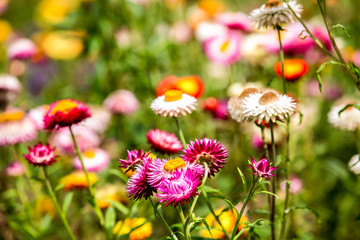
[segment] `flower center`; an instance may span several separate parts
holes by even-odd
[[[283,4],[281,1],[277,0],[270,0],[265,4],[265,8],[270,8],[282,6]]]
[[[0,114],[0,122],[6,122],[17,121],[23,119],[25,115],[23,111],[19,110],[15,111],[9,111],[1,113]]]
[[[223,42],[220,48],[221,52],[225,52],[228,48],[230,43],[228,39],[226,42],[225,40],[224,44]]]
[[[176,101],[182,99],[182,91],[176,90],[169,90],[165,92],[165,101],[168,102]]]
[[[65,99],[57,102],[57,103],[53,108],[51,112],[53,115],[57,113],[58,112],[64,113],[65,114],[69,112],[78,106],[77,105],[77,104],[71,100],[67,99]]]
[[[201,152],[203,153],[197,155],[196,161],[200,164],[201,164],[205,162],[209,164],[209,165],[216,159],[210,154],[205,152]]]
[[[259,91],[255,88],[248,88],[244,89],[240,96],[237,98],[242,99],[250,95],[251,94],[256,93]]]
[[[93,150],[87,150],[83,152],[83,155],[87,158],[94,158],[95,156],[95,151]]]
[[[166,163],[164,166],[164,170],[169,171],[169,172],[172,171],[179,169],[180,169],[186,166],[186,164],[184,160],[180,158],[174,158],[176,159],[172,159],[167,162]]]
[[[259,104],[263,106],[276,102],[278,99],[278,98],[277,94],[276,94],[272,92],[268,92],[264,94],[263,94],[259,100]]]

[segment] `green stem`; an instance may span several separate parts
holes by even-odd
[[[179,136],[185,150],[186,146],[186,143],[184,135],[182,129],[180,127],[179,122],[177,117],[174,117],[178,131]]]
[[[286,83],[284,69],[284,54],[281,38],[281,27],[279,26],[277,26],[278,37],[280,49],[280,60],[282,72],[282,78],[283,92],[285,95],[286,91]]]
[[[183,226],[184,236],[185,236],[185,240],[187,240],[191,239],[190,232],[189,233],[188,228],[186,222],[186,221],[183,210],[180,204],[176,209],[177,209],[180,216],[181,221]]]
[[[274,170],[274,175],[272,179],[272,193],[274,194],[271,198],[270,218],[271,224],[271,228],[272,240],[274,240],[276,239],[275,226],[275,210],[276,212],[275,205],[275,196],[273,196],[276,194],[276,170]],[[272,155],[273,160],[272,163],[274,167],[276,163],[276,147],[274,141],[274,135],[273,126],[274,124],[271,120],[270,123],[271,138],[272,152],[273,157]]]
[[[261,133],[262,137],[263,147],[265,151],[265,155],[266,159],[270,159],[269,154],[268,145],[265,141],[265,133],[264,129],[266,129],[262,126],[259,128],[261,129]]]
[[[46,167],[47,166],[43,166],[43,170],[45,178],[45,183],[51,198],[59,215],[64,226],[70,238],[70,239],[75,240],[75,238],[70,229],[69,225],[58,204],[57,199],[55,195],[52,187],[47,174]]]
[[[201,193],[203,187],[208,177],[208,173],[209,169],[208,166],[206,162],[204,162],[205,169],[205,173],[203,179],[202,178],[202,183],[198,191],[199,193],[200,194],[196,195],[193,201],[189,210],[189,214],[187,218],[187,220],[190,218],[194,210],[196,204]]]

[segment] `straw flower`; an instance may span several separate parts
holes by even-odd
[[[146,223],[146,218],[127,218],[123,221],[125,222],[121,221],[117,222],[117,223],[113,229],[112,233],[119,236],[129,234],[128,239],[129,240],[142,240],[147,239],[151,236],[152,232],[152,225],[150,222]]]
[[[88,150],[87,150],[82,153],[84,164],[85,167],[87,171],[94,172],[99,172],[105,170],[108,166],[110,162],[110,158],[109,154],[105,151],[99,148]],[[81,160],[77,157],[75,157],[73,161],[74,167],[78,170],[82,170]]]
[[[150,154],[150,152],[144,153],[145,152],[141,149],[137,150],[130,150],[132,151],[127,150],[127,159],[119,159],[120,167],[126,169],[126,172],[131,171],[129,170],[134,171],[136,166],[141,163],[142,160],[148,158]]]
[[[117,90],[109,95],[104,102],[105,107],[110,111],[113,113],[125,114],[127,115],[135,113],[139,108],[139,102],[136,97],[133,93],[127,90]]]
[[[36,54],[37,50],[37,48],[35,44],[30,40],[25,38],[20,38],[11,43],[7,50],[8,56],[11,59],[19,59],[23,60],[28,59],[32,57]]]
[[[333,106],[328,114],[328,121],[333,125],[341,129],[350,131],[354,131],[359,128],[360,124],[360,110],[352,106],[351,106],[347,108],[339,115],[339,111],[343,109],[349,101],[345,101],[345,102],[340,103]]]
[[[82,171],[77,171],[67,175],[60,179],[60,184],[64,184],[64,188],[67,190],[79,189],[84,188],[88,188],[88,184],[86,176],[84,172]],[[90,182],[91,185],[95,184],[98,180],[98,179],[97,175],[93,173],[90,173],[88,174]]]
[[[158,151],[163,153],[167,153],[171,154],[176,153],[184,148],[183,147],[183,146],[178,138],[173,133],[171,134],[165,131],[162,131],[158,129],[154,130],[150,130],[147,134],[146,136],[148,141],[151,145],[152,148]]]
[[[279,167],[270,167],[270,162],[264,156],[258,161],[256,162],[250,155],[251,163],[252,164],[248,165],[253,171],[253,175],[257,175],[261,178],[265,177],[266,178],[269,180],[270,180],[270,176],[275,176],[275,174],[271,173],[273,171],[277,169]]]
[[[41,143],[36,144],[33,148],[29,147],[28,146],[29,154],[24,154],[25,159],[31,164],[35,166],[48,166],[55,162],[56,155],[54,154],[55,148],[51,148],[49,144],[44,145]]]

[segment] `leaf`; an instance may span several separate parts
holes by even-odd
[[[299,114],[299,121],[298,125],[301,125],[303,118],[303,113],[301,111],[297,111]]]
[[[115,225],[116,217],[116,213],[114,207],[110,206],[106,211],[105,216],[105,227],[108,231],[112,229],[113,229],[114,225]]]
[[[355,75],[358,80],[360,80],[360,68],[353,63],[352,64],[348,64],[348,66],[352,71]]]
[[[285,214],[287,215],[291,213],[291,212],[295,210],[302,209],[308,210],[313,213],[317,220],[317,221],[319,225],[321,221],[320,220],[320,216],[317,212],[317,211],[307,206],[296,206],[286,209]]]
[[[58,184],[55,188],[55,192],[56,192],[60,190],[65,187],[65,184]]]
[[[241,230],[233,239],[235,240],[237,239],[245,232],[247,228],[252,228],[259,222],[264,221],[268,221],[270,220],[263,219],[259,219],[254,222],[249,224],[243,228]]]
[[[240,169],[239,166],[237,169],[242,181],[244,188],[244,192],[246,195],[247,191],[247,184],[246,179],[244,175]]]
[[[109,174],[114,175],[118,177],[125,183],[127,183],[128,179],[128,178],[125,174],[120,171],[116,169],[112,169],[108,170],[108,172]]]
[[[64,201],[62,207],[62,211],[64,216],[66,216],[68,210],[74,194],[74,192],[70,192],[65,196]]]
[[[352,38],[351,36],[347,31],[345,27],[341,24],[335,24],[337,25],[333,25],[331,28],[332,33],[333,31],[334,30],[340,28],[345,34],[348,38]]]
[[[316,77],[318,81],[319,85],[319,89],[322,94],[322,83],[321,79],[320,74],[324,69],[327,64],[331,64],[344,66],[343,65],[343,64],[332,60],[328,60],[330,61],[327,61],[321,64],[320,66],[316,72]]]
[[[280,198],[275,194],[271,192],[267,191],[263,190],[265,191],[261,191],[254,193],[257,194],[262,193],[271,195],[277,198],[278,199]]]
[[[109,203],[116,209],[124,215],[127,215],[129,213],[129,209],[121,203],[113,200],[107,199],[101,199],[104,201]]]
[[[219,190],[206,185],[204,185],[202,189],[207,193],[220,193],[218,194],[223,195],[223,193]]]
[[[205,219],[202,218],[201,221],[205,226],[212,237],[212,235],[211,230],[208,224]]]
[[[355,104],[348,104],[338,112],[339,117],[340,115],[340,114],[346,110],[346,109],[350,107],[354,107],[359,110],[360,110],[360,106]]]

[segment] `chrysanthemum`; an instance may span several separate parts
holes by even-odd
[[[145,152],[141,149],[137,150],[130,150],[132,151],[127,150],[127,159],[119,159],[120,167],[126,169],[126,172],[131,170],[133,171],[138,164],[141,164],[141,161],[144,159],[148,158],[150,154],[150,152],[144,153]]]
[[[107,185],[96,190],[95,195],[97,206],[98,204],[99,208],[104,209],[110,207],[111,205],[110,201],[120,202],[124,204],[128,203],[129,199],[126,197],[125,190],[123,187],[119,187],[119,185]]]
[[[350,170],[351,171],[355,174],[360,174],[360,162],[359,155],[357,154],[353,156],[350,160],[348,164],[348,166]]]
[[[40,106],[30,110],[28,114],[29,118],[31,118],[33,121],[35,125],[38,130],[43,130],[44,128],[44,117],[48,110],[49,110],[49,106],[47,105],[42,105]]]
[[[251,165],[247,165],[253,170],[253,175],[257,175],[261,178],[265,177],[266,178],[269,180],[270,180],[270,176],[276,176],[272,173],[270,173],[278,168],[279,167],[270,167],[270,161],[263,157],[258,161],[257,162],[250,156],[251,161]]]
[[[232,97],[228,102],[228,111],[232,119],[233,119],[238,122],[242,122],[246,120],[246,117],[243,112],[243,101],[244,99],[252,94],[259,93],[259,90],[255,88],[247,88],[242,91],[242,93],[237,97]]]
[[[11,43],[8,48],[7,53],[8,57],[11,59],[28,59],[35,55],[37,51],[37,47],[36,46],[31,40],[24,38],[20,38]]]
[[[158,188],[159,192],[156,196],[160,198],[159,202],[167,202],[165,206],[173,205],[175,208],[179,202],[182,206],[186,200],[188,203],[190,199],[198,194],[197,189],[201,184],[201,176],[189,169],[184,172],[179,171],[175,171],[174,178],[170,179],[165,179],[162,184]]]
[[[104,102],[104,106],[110,111],[114,113],[125,114],[127,115],[135,113],[138,109],[140,105],[139,102],[136,97],[133,93],[127,90],[117,90],[109,95],[105,100]]]
[[[50,130],[58,129],[59,128],[69,126],[78,123],[91,116],[90,112],[88,107],[82,103],[71,99],[63,99],[51,104],[48,111],[44,117],[44,125],[45,129]]]
[[[146,136],[149,143],[150,143],[152,148],[160,152],[165,153],[170,153],[168,154],[176,153],[181,150],[183,149],[183,147],[179,139],[173,133],[171,134],[165,131],[162,131],[158,129],[154,130],[150,130],[147,134]]]
[[[56,161],[55,148],[51,148],[49,144],[44,145],[41,143],[36,144],[33,148],[29,147],[28,146],[29,154],[24,154],[25,159],[31,164],[35,166],[48,166],[54,162]]]
[[[67,175],[60,179],[60,184],[64,184],[64,188],[67,190],[78,189],[84,188],[88,188],[88,182],[85,173],[82,171],[77,171]],[[88,175],[89,179],[91,185],[94,185],[98,180],[98,179],[97,175],[93,173],[89,173]]]
[[[196,163],[200,164],[207,163],[209,170],[209,179],[211,175],[214,176],[223,166],[226,162],[226,158],[228,157],[228,151],[225,146],[216,140],[213,140],[208,138],[204,138],[199,140],[197,138],[194,143],[192,140],[188,146],[187,144],[187,149],[183,150],[184,155],[180,155],[184,160],[190,163]]]
[[[22,110],[14,109],[9,109],[0,113],[0,146],[17,144],[17,143],[29,141],[35,139],[37,135],[37,131],[35,126],[33,122]]]
[[[308,72],[308,64],[302,59],[286,59],[284,62],[284,74],[285,80],[292,82],[297,80]],[[281,77],[282,75],[282,67],[281,62],[277,62],[274,67],[275,72]]]
[[[13,76],[8,74],[1,74],[0,77],[0,107],[2,106],[6,106],[8,102],[14,101],[22,88],[21,84],[16,77]]]
[[[135,170],[137,171],[130,178],[127,183],[126,187],[126,191],[129,197],[134,200],[139,200],[144,197],[146,199],[153,195],[153,191],[157,191],[149,184],[148,179],[149,168],[152,162],[152,158],[146,158],[142,159],[141,164],[136,165]]]
[[[21,176],[25,173],[25,169],[23,165],[18,161],[13,161],[15,162],[11,162],[5,169],[5,173],[7,176],[16,177]]]
[[[272,27],[274,28],[279,27],[284,24],[295,22],[296,18],[292,14],[292,13],[286,4],[279,0],[270,0],[265,4],[264,4],[259,8],[255,9],[251,12],[249,17],[251,21],[255,23],[258,28],[265,28]],[[294,11],[299,18],[304,8],[294,0],[290,0],[288,3],[289,5]]]
[[[112,233],[117,236],[129,234],[128,238],[126,239],[133,240],[142,240],[147,239],[151,236],[152,232],[152,224],[149,222],[146,223],[146,218],[127,218],[123,221],[125,222],[121,221],[117,222],[117,223],[113,229]]]
[[[341,129],[350,131],[354,131],[360,127],[360,110],[354,107],[349,107],[339,115],[339,111],[343,109],[347,104],[347,103],[351,103],[351,101],[346,101],[344,102],[333,106],[328,114],[328,121],[333,125]]]
[[[196,109],[197,99],[193,97],[178,90],[167,90],[165,94],[156,98],[151,104],[151,108],[155,113],[160,115],[164,117],[178,117],[182,115],[186,115]]]
[[[87,150],[82,153],[82,155],[85,167],[87,171],[99,172],[107,168],[110,162],[110,158],[109,154],[105,151],[99,148],[88,150]],[[81,160],[77,157],[75,157],[73,161],[74,167],[78,170],[82,170]]]

